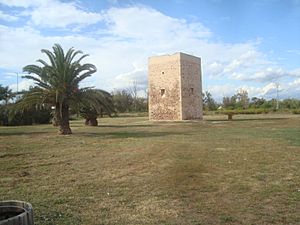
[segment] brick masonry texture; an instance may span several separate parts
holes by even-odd
[[[149,81],[149,120],[179,120],[202,119],[202,95],[201,66],[201,60],[200,58],[182,53],[176,53],[172,55],[167,55],[150,57],[148,65]]]

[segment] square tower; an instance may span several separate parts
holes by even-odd
[[[179,120],[202,119],[202,92],[201,69],[201,59],[194,56],[182,53],[176,53],[172,55],[167,55],[150,57],[148,65],[149,83],[149,120]]]

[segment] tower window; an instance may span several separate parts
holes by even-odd
[[[190,93],[193,94],[194,94],[194,88],[190,88]]]
[[[161,97],[164,97],[165,95],[165,89],[161,89],[160,92]]]
[[[164,70],[163,72],[162,70],[161,74],[165,74]]]

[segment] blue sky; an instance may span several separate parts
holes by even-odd
[[[42,48],[50,49],[54,43],[59,43],[66,49],[73,47],[91,55],[86,60],[96,65],[98,69],[97,73],[82,84],[86,86],[95,86],[109,91],[132,86],[133,82],[138,82],[141,94],[145,93],[147,86],[147,60],[151,55],[170,54],[180,51],[202,57],[203,83],[203,89],[211,92],[214,98],[221,100],[223,96],[229,96],[241,89],[247,90],[251,98],[255,96],[269,99],[276,97],[276,83],[279,83],[279,92],[280,98],[300,98],[300,0],[197,0],[193,1],[175,0],[156,1],[112,0],[0,0],[0,84],[7,85],[16,90],[17,74],[22,75],[22,69],[25,65],[35,63],[35,59],[44,58],[40,51]],[[29,80],[19,79],[19,89],[25,88],[32,84]]]

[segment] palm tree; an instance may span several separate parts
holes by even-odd
[[[4,87],[0,84],[0,101],[2,101],[3,100],[6,106],[8,104],[9,100],[13,98],[14,96],[14,95],[11,89],[10,90],[8,86]]]
[[[15,94],[12,91],[8,86],[5,87],[0,84],[0,125],[8,125],[9,123],[9,110],[10,106],[9,101],[14,98]]]
[[[42,66],[34,65],[28,65],[23,68],[23,71],[30,74],[22,77],[35,81],[36,86],[24,96],[23,100],[18,104],[18,108],[22,108],[34,105],[48,105],[55,108],[55,112],[54,115],[58,125],[60,134],[70,134],[72,133],[69,122],[69,107],[84,103],[93,107],[98,108],[103,105],[107,105],[106,99],[98,94],[95,94],[95,90],[89,87],[83,88],[79,88],[79,83],[96,72],[96,67],[92,64],[87,63],[82,65],[81,62],[88,54],[84,54],[75,61],[76,55],[83,54],[82,51],[75,51],[74,48],[70,48],[65,55],[62,47],[58,44],[53,45],[53,52],[42,48],[41,52],[46,54],[49,59],[49,63],[41,59],[37,60]]]
[[[93,90],[92,89],[93,93],[89,93],[95,95],[94,98],[89,99],[91,100],[95,99],[98,100],[102,99],[100,100],[106,99],[100,104],[94,104],[88,101],[84,101],[84,102],[78,105],[78,110],[80,114],[85,120],[85,125],[94,126],[98,126],[98,123],[97,118],[99,115],[102,116],[104,112],[105,113],[109,116],[111,117],[111,114],[116,112],[114,111],[112,97],[109,93],[105,91],[100,89],[95,89],[97,90]]]

